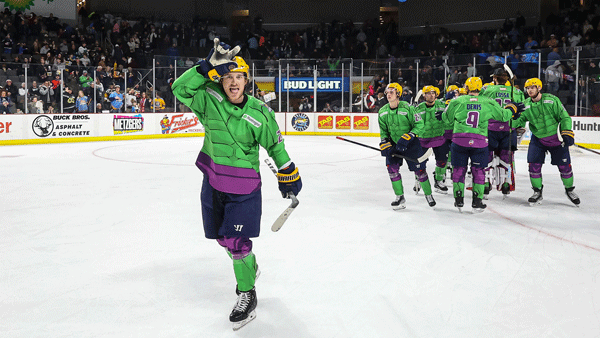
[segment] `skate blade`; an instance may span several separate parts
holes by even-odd
[[[532,206],[532,207],[537,205],[541,205],[543,203],[540,201],[536,202],[529,202],[530,206]]]
[[[435,189],[435,193],[436,192],[440,194],[448,194],[448,191],[447,190],[445,191],[439,189]]]
[[[486,209],[484,208],[473,208],[472,211],[474,214],[477,213],[481,213]]]
[[[462,212],[462,207],[457,207],[458,210],[461,214]]]
[[[256,318],[256,314],[254,309],[245,320],[244,318],[244,320],[237,322],[232,323],[233,331],[237,331],[238,330],[247,324],[251,321]]]
[[[407,207],[404,205],[400,205],[398,206],[392,207],[394,211],[395,210],[396,211],[405,209]]]
[[[508,195],[509,194],[503,194],[503,200],[507,199]]]
[[[483,198],[483,200],[488,200],[488,195],[484,195]]]

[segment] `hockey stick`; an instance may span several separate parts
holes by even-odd
[[[512,102],[514,101],[514,97],[513,92],[515,84],[514,81],[515,77],[512,71],[508,65],[504,64],[503,66],[505,70],[506,70],[510,77],[511,91],[510,95],[511,101]],[[511,158],[511,164],[513,161],[514,153],[512,149],[512,129],[510,121],[509,122],[509,151]],[[513,182],[512,178],[513,174],[513,165],[509,166],[510,170],[508,174],[507,180],[510,185],[512,186],[514,182]]]
[[[594,150],[583,146],[578,145],[574,143],[573,145],[576,147],[589,151],[596,154],[600,155],[600,152]],[[557,130],[557,136],[560,142],[563,143],[563,139],[561,133],[561,127],[559,123]]]
[[[395,157],[402,158],[408,161],[416,163],[421,163],[427,159],[428,158],[429,158],[433,151],[432,148],[428,148],[428,150],[423,155],[416,159],[402,155],[398,154],[392,154],[392,157]],[[378,151],[382,151],[378,148],[374,147],[361,143],[344,138],[343,137],[337,136],[336,138],[344,141],[358,145]]]
[[[423,93],[422,90],[419,90],[416,95],[413,103],[414,105],[418,105],[419,104],[418,102],[421,97]]]
[[[275,232],[279,231],[291,214],[299,204],[299,202],[295,195],[291,192],[287,193],[292,201],[289,207],[284,210],[280,216],[276,219],[271,228],[272,231]],[[269,159],[265,159],[264,163],[265,162],[269,167],[274,174],[277,175],[277,171],[275,167],[270,163]]]

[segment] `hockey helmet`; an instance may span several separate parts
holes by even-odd
[[[459,88],[459,95],[465,95],[467,94],[467,90],[464,88]]]
[[[401,96],[403,92],[403,90],[400,84],[395,82],[387,85],[385,92],[387,95],[387,92],[391,89],[395,89],[397,93],[398,96]]]
[[[245,77],[249,78],[249,67],[248,65],[243,58],[239,56],[235,56],[234,60],[237,64],[237,67],[231,70],[230,72],[242,72],[247,76]]]
[[[457,87],[459,86],[453,85],[451,85],[447,87],[447,92],[448,92],[460,89]]]
[[[529,78],[525,83],[524,87],[527,88],[531,86],[537,86],[540,90],[542,87],[542,83],[540,79],[538,78]]]
[[[422,90],[423,94],[433,91],[436,93],[436,97],[439,96],[440,92],[440,91],[437,87],[429,85],[428,86],[424,86]]]
[[[465,88],[469,91],[480,91],[482,88],[482,80],[478,77],[471,77],[467,79],[465,83]]]
[[[508,72],[502,67],[501,69],[500,67],[495,69],[492,76],[495,77],[497,76],[506,77],[508,78],[509,76]]]

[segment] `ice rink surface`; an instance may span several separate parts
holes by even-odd
[[[304,186],[298,197],[301,203],[279,233],[270,232],[270,225],[290,203],[279,195],[276,180],[263,161],[267,154],[262,150],[263,204],[262,235],[254,241],[254,250],[262,273],[256,284],[258,298],[257,319],[235,333],[227,319],[236,299],[232,263],[223,249],[203,235],[199,202],[202,173],[193,165],[203,139],[195,138],[0,147],[0,337],[579,337],[600,337],[600,155],[572,148],[575,190],[583,201],[578,209],[567,199],[556,167],[544,164],[544,204],[532,208],[526,201],[532,192],[529,182],[525,150],[516,152],[516,190],[504,201],[499,191],[492,191],[485,213],[470,213],[471,193],[467,191],[465,213],[458,213],[451,196],[434,193],[438,206],[430,208],[422,195],[411,192],[415,177],[402,167],[408,208],[394,212],[389,205],[394,196],[384,163],[378,152],[329,137],[287,136],[287,149],[300,171]],[[378,138],[347,137],[377,147]]]

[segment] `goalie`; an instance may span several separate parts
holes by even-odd
[[[501,191],[504,197],[514,190],[514,175],[513,152],[517,150],[517,135],[516,131],[511,131],[509,123],[496,120],[490,119],[488,123],[488,144],[489,156],[488,165],[485,170],[486,177],[486,181],[484,189],[484,199],[486,199],[491,190],[494,185]],[[510,87],[509,75],[504,68],[497,68],[492,75],[494,84],[485,86],[481,90],[480,95],[493,99],[503,108],[511,103],[522,103],[524,100],[524,95],[522,91],[518,89]]]

